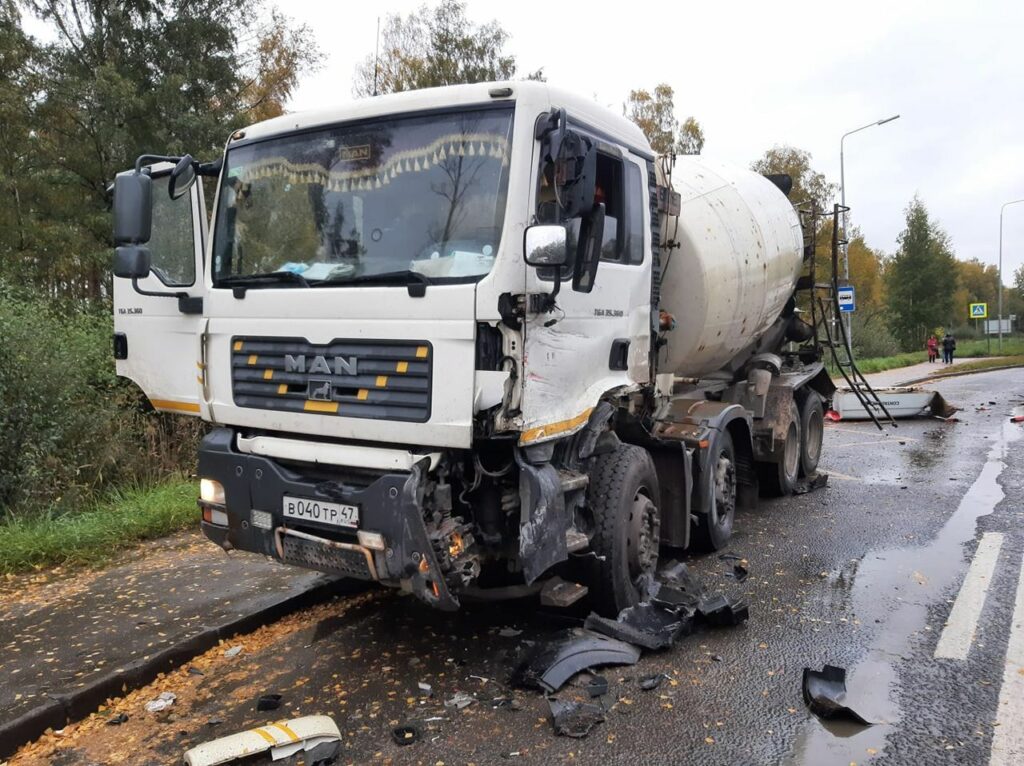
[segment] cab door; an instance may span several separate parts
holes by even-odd
[[[522,442],[540,440],[579,429],[605,391],[650,381],[651,305],[650,216],[646,161],[603,141],[597,141],[597,201],[605,204],[606,213],[601,257],[591,293],[573,291],[571,274],[562,280],[553,311],[526,315],[523,409],[525,424]],[[527,266],[527,284],[529,293],[551,293],[554,286],[549,274]],[[543,219],[543,187],[538,192],[538,218]]]
[[[173,201],[167,192],[171,163],[162,163],[149,168],[152,179],[152,230],[147,246],[151,255],[151,270],[148,276],[137,280],[137,290],[131,279],[114,277],[113,281],[114,325],[114,348],[117,374],[135,381],[157,410],[200,416],[202,406],[203,360],[201,340],[204,327],[202,300],[204,296],[203,257],[206,234],[206,219],[201,183],[194,183],[188,193]]]

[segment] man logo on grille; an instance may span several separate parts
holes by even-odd
[[[332,386],[330,381],[324,380],[310,380],[308,386],[308,390],[307,399],[317,401],[330,401],[333,399],[332,394]]]

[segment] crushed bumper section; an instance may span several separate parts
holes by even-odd
[[[202,529],[208,538],[223,547],[263,554],[290,564],[357,579],[398,581],[429,605],[444,610],[457,610],[460,602],[448,588],[424,521],[423,501],[426,460],[413,466],[412,471],[381,474],[364,487],[302,474],[301,470],[262,456],[241,453],[234,447],[234,431],[223,428],[213,430],[204,438],[199,451],[199,476],[219,481],[224,487],[228,527],[203,522]],[[359,543],[355,531],[313,522],[297,522],[282,515],[282,497],[286,495],[357,506],[359,510],[359,529],[380,534],[385,542],[385,550],[371,550]]]

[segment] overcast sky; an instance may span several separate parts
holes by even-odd
[[[916,192],[951,238],[957,256],[997,263],[1000,204],[1024,196],[1024,2],[924,2],[860,0],[849,4],[778,2],[567,3],[528,1],[468,0],[469,16],[478,22],[496,18],[511,36],[507,51],[516,55],[521,73],[542,67],[549,82],[592,97],[619,111],[630,89],[667,82],[674,88],[677,117],[695,116],[705,128],[705,155],[746,166],[775,143],[787,143],[812,152],[814,166],[838,184],[840,135],[857,127],[899,112],[900,120],[846,138],[847,201],[869,244],[893,253],[907,204]],[[377,15],[415,10],[419,1],[385,0],[375,3],[326,3],[321,0],[291,0],[279,3],[285,13],[310,26],[326,56],[322,70],[304,78],[290,106],[295,111],[350,99],[353,67],[373,50]],[[1024,206],[1006,209],[1003,246],[1005,282],[1024,261]]]

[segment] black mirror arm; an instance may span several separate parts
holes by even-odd
[[[144,164],[149,164],[155,162],[178,162],[181,158],[176,156],[152,155],[144,154],[138,157],[136,161],[135,168],[136,173],[141,172]]]
[[[223,157],[221,157],[212,162],[203,163],[199,163],[197,169],[197,175],[205,177],[216,177],[220,174],[223,164]]]
[[[194,297],[183,291],[172,292],[152,291],[146,290],[140,287],[138,281],[139,277],[132,277],[132,285],[135,291],[141,295],[155,297],[169,297],[178,299],[178,307],[180,312],[186,314],[201,314],[203,310],[203,298],[199,296]]]

